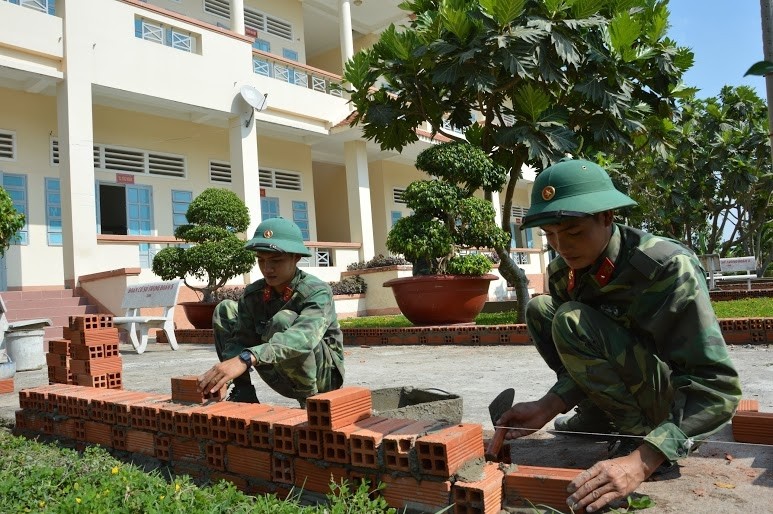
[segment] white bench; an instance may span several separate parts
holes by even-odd
[[[121,307],[125,310],[125,316],[113,317],[113,325],[129,332],[130,341],[139,355],[146,350],[148,338],[148,329],[153,328],[159,328],[164,331],[172,349],[177,351],[178,347],[174,331],[174,310],[182,280],[136,284],[127,287]],[[142,316],[140,310],[144,308],[164,308],[164,313],[160,316]]]
[[[757,265],[755,256],[743,256],[739,257],[720,258],[720,275],[715,277],[716,280],[729,281],[741,281],[745,280],[747,283],[747,290],[751,290],[751,280],[756,277],[756,273]],[[725,275],[725,273],[733,273],[735,272],[746,272],[742,275]]]

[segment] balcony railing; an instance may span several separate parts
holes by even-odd
[[[2,0],[17,5],[53,15],[55,14],[55,0]]]
[[[343,92],[339,87],[342,82],[342,77],[309,66],[258,50],[253,50],[253,69],[254,73],[292,84],[301,87],[343,98]]]

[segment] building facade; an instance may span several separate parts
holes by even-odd
[[[302,264],[327,281],[337,280],[347,265],[386,252],[385,239],[391,225],[408,212],[401,193],[411,181],[426,176],[413,166],[417,153],[432,143],[428,131],[423,140],[400,153],[382,151],[346,122],[352,111],[340,86],[343,64],[356,51],[373,43],[385,27],[408,19],[393,0],[0,0],[0,181],[28,221],[0,263],[0,291],[77,287],[80,276],[123,268],[141,268],[140,281],[156,280],[149,266],[155,253],[167,245],[179,244],[172,235],[192,198],[208,187],[230,188],[244,200],[251,214],[250,234],[262,219],[279,215],[296,221],[315,255]],[[513,211],[514,254],[532,277],[543,272],[541,242],[529,232],[521,235],[516,226],[527,204],[532,180],[519,180]],[[260,277],[257,268],[242,281]]]

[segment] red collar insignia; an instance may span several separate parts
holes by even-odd
[[[272,290],[270,286],[266,285],[265,287],[264,285],[263,291],[262,298],[263,296],[263,301],[266,302],[270,301],[272,294]]]
[[[283,292],[282,296],[282,300],[286,302],[289,301],[293,294],[293,289],[288,286],[286,286]]]
[[[575,273],[573,269],[569,270],[567,291],[572,291],[575,287]]]
[[[598,284],[602,287],[606,285],[611,281],[612,275],[615,269],[613,262],[607,257],[606,257],[602,263],[594,277]]]

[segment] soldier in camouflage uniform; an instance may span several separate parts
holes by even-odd
[[[233,386],[227,400],[256,403],[258,399],[248,373],[253,367],[267,385],[283,396],[296,399],[304,406],[306,397],[342,387],[344,374],[343,337],[336,315],[330,285],[298,269],[296,264],[302,256],[309,256],[310,252],[304,245],[300,229],[291,221],[281,218],[271,218],[257,226],[254,237],[244,245],[256,251],[258,264],[264,277],[246,287],[238,303],[232,300],[223,300],[216,308],[213,318],[216,352],[221,362],[199,377],[199,390],[217,391],[233,379]]]
[[[580,474],[568,487],[568,506],[592,512],[633,492],[646,478],[689,454],[696,444],[730,420],[742,395],[737,374],[732,364],[710,301],[704,273],[694,253],[677,242],[613,222],[613,210],[636,204],[632,199],[616,190],[604,169],[588,161],[566,159],[544,170],[535,180],[531,205],[521,228],[541,226],[549,243],[559,256],[548,265],[549,294],[536,297],[527,304],[527,326],[540,354],[557,376],[557,382],[541,400],[515,404],[496,424],[511,427],[507,438],[524,436],[577,405],[577,413],[555,419],[556,430],[590,433],[616,433],[617,444],[610,447],[610,457]]]

